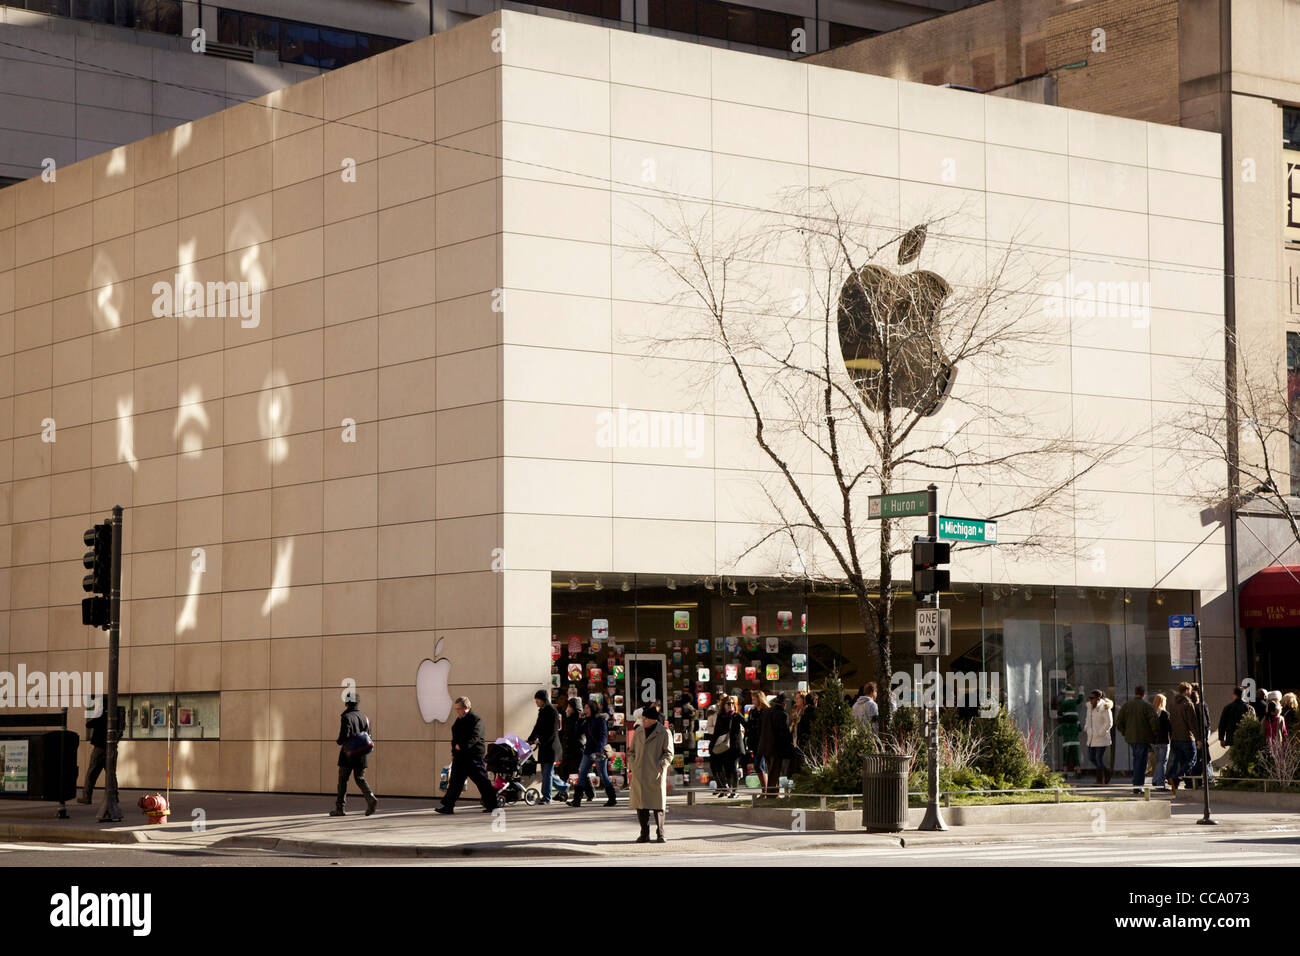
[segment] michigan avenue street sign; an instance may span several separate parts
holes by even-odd
[[[968,541],[997,543],[997,521],[939,516],[937,529],[939,538],[958,541]]]

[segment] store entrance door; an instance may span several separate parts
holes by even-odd
[[[1254,675],[1260,685],[1270,690],[1300,691],[1300,628],[1292,627],[1255,629],[1251,631],[1253,649]]]

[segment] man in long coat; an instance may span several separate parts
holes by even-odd
[[[656,829],[656,842],[665,842],[664,829],[668,775],[673,762],[674,750],[672,736],[661,723],[658,709],[652,705],[643,710],[641,728],[630,737],[627,748],[630,792],[630,806],[637,811],[640,828],[640,834],[636,842],[643,843],[649,842],[649,820],[653,812]]]

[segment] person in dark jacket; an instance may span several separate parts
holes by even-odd
[[[367,716],[359,710],[357,697],[353,694],[349,698],[341,715],[340,729],[336,743],[341,747],[338,758],[339,772],[335,810],[331,811],[330,816],[345,816],[346,791],[350,775],[354,778],[367,803],[366,816],[371,815],[376,811],[377,800],[365,777],[368,761],[367,753],[361,752],[348,755],[348,741],[362,733],[370,731],[370,723]]]
[[[479,791],[483,812],[491,812],[497,807],[496,794],[484,764],[486,748],[484,725],[482,719],[472,712],[470,699],[466,697],[457,697],[454,703],[454,711],[457,717],[452,726],[452,761],[447,788],[439,806],[434,811],[441,814],[451,814],[467,780],[472,780]]]
[[[1244,690],[1240,685],[1233,689],[1233,700],[1223,708],[1218,726],[1218,737],[1220,744],[1226,747],[1231,747],[1234,733],[1241,720],[1250,709],[1243,699]]]
[[[737,698],[733,696],[724,696],[710,739],[710,751],[716,758],[720,773],[717,780],[717,796],[731,798],[737,797],[738,775],[737,767],[745,748],[743,720],[739,712]]]
[[[1140,794],[1145,784],[1148,756],[1158,731],[1158,715],[1154,708],[1145,698],[1145,686],[1137,685],[1134,689],[1134,696],[1120,708],[1115,719],[1115,729],[1124,737],[1130,748],[1133,793]]]
[[[608,739],[608,728],[605,716],[600,711],[596,704],[588,701],[585,706],[581,725],[582,755],[577,772],[578,777],[571,806],[579,807],[585,791],[588,802],[594,802],[595,796],[588,774],[594,766],[607,798],[604,806],[611,807],[617,805],[616,792],[608,775],[608,761],[606,750]]]
[[[79,804],[90,804],[97,779],[105,767],[106,761],[107,714],[101,702],[99,715],[86,721],[87,735],[92,748],[81,793],[77,798]]]
[[[1198,730],[1198,717],[1196,709],[1190,698],[1192,691],[1190,683],[1184,682],[1178,685],[1177,692],[1170,704],[1169,710],[1170,730],[1170,757],[1168,769],[1168,779],[1171,791],[1176,793],[1181,780],[1189,775],[1196,761]]]
[[[569,777],[577,775],[583,754],[583,734],[580,700],[576,698],[568,698],[562,718],[561,740],[563,756],[561,761],[560,778],[555,785],[554,798],[564,801],[568,798]]]
[[[528,742],[538,747],[537,754],[541,775],[542,804],[548,805],[552,803],[552,777],[555,763],[563,757],[563,750],[560,737],[561,715],[550,702],[548,693],[544,690],[538,690],[533,697],[538,710],[538,715],[534,726],[528,738]]]
[[[781,773],[786,762],[792,754],[791,732],[786,708],[787,699],[784,693],[779,693],[767,713],[760,730],[759,752],[767,764],[767,785],[764,791],[765,795],[779,796]]]

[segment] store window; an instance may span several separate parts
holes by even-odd
[[[829,22],[829,39],[830,49],[865,38],[876,35],[879,31],[835,22]]]
[[[135,694],[125,697],[126,719],[126,738],[135,740],[156,739],[167,739],[169,735],[174,739],[220,739],[220,692],[215,692]]]
[[[1283,142],[1284,148],[1292,150],[1300,150],[1300,109],[1292,108],[1283,108]]]
[[[559,10],[571,13],[610,20],[620,20],[622,15],[620,0],[526,0],[536,6],[551,9]]]

